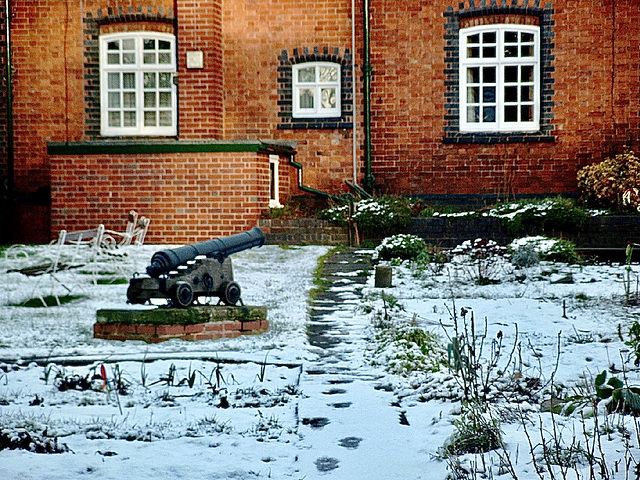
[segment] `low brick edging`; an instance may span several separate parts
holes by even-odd
[[[193,341],[236,337],[242,335],[265,333],[269,327],[266,307],[248,306],[237,307],[225,306],[195,306],[184,309],[172,308],[140,309],[105,309],[97,311],[97,321],[94,326],[94,338],[110,340],[140,340],[150,343],[156,343],[176,338]]]

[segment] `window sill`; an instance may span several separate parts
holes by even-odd
[[[498,133],[476,132],[461,132],[448,135],[442,139],[444,144],[463,144],[467,143],[484,144],[517,143],[556,142],[556,137],[543,132],[504,132]]]
[[[307,119],[295,119],[288,122],[279,124],[277,128],[281,130],[318,129],[349,129],[353,128],[353,122],[343,122],[338,119],[325,118],[321,119],[313,118]]]

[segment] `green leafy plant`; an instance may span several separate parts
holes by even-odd
[[[596,395],[599,400],[606,400],[610,399],[607,405],[608,412],[630,413],[634,415],[640,415],[640,387],[630,386],[625,386],[624,382],[616,377],[610,377],[607,381],[607,373],[606,370],[598,374],[595,379]]]
[[[169,367],[169,369],[166,375],[162,376],[156,381],[151,384],[151,385],[155,385],[160,383],[164,383],[168,386],[173,386],[176,378],[176,373],[177,369],[176,365],[172,363]]]
[[[432,372],[439,371],[444,362],[445,352],[444,347],[439,337],[434,333],[423,329],[410,322],[398,320],[378,323],[375,338],[376,347],[373,353],[374,357],[372,364],[385,365],[386,370],[397,375],[407,376],[414,372]]]
[[[592,206],[608,208],[621,211],[628,210],[636,210],[639,204],[640,197],[636,195],[625,200],[625,195],[637,188],[640,183],[640,159],[631,149],[625,148],[624,152],[604,160],[604,161],[586,166],[579,171],[577,175],[578,187],[581,192],[583,201]]]
[[[260,383],[264,382],[266,375],[266,371],[267,363],[268,351],[265,356],[264,361],[260,363],[260,369],[258,375],[257,373],[257,378]]]
[[[491,417],[486,407],[473,403],[464,405],[462,415],[455,423],[455,431],[442,448],[442,453],[445,458],[470,453],[476,454],[486,452],[497,449],[503,446],[502,434],[499,421]]]
[[[625,344],[631,347],[634,355],[635,355],[634,365],[637,367],[640,366],[640,324],[638,321],[634,321],[629,331],[629,340],[625,341]]]

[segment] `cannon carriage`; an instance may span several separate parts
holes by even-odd
[[[256,227],[248,231],[222,238],[208,240],[176,248],[159,251],[153,254],[150,265],[146,268],[146,274],[136,274],[130,281],[127,293],[128,302],[132,304],[143,304],[154,298],[167,298],[171,306],[184,308],[198,301],[199,297],[218,297],[225,305],[235,305],[241,301],[241,289],[239,284],[234,281],[232,264],[230,255],[250,248],[262,246],[265,241],[264,233]]]

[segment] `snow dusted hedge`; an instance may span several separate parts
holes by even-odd
[[[396,233],[409,227],[411,216],[410,200],[405,198],[392,196],[383,196],[381,197],[365,199],[354,202],[352,220],[356,222],[361,233],[370,236],[379,237],[383,235]],[[328,220],[339,225],[347,225],[350,205],[344,204],[322,211],[319,216],[323,219]]]
[[[588,215],[586,210],[576,205],[573,200],[560,197],[544,199],[502,203],[486,211],[474,211],[451,213],[430,212],[430,216],[450,218],[498,218],[506,228],[508,232],[515,235],[535,230],[549,231],[554,230],[575,231],[583,228]]]

